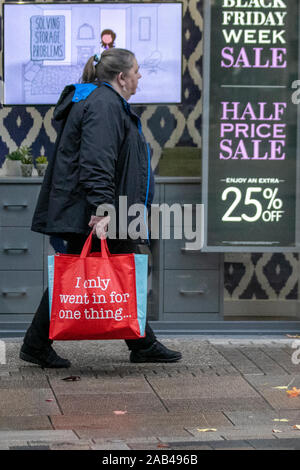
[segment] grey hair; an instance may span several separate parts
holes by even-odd
[[[98,60],[95,59],[96,55],[92,56],[85,65],[81,79],[81,83],[89,83],[106,81],[111,82],[118,74],[123,72],[125,75],[133,66],[135,56],[134,53],[126,49],[116,48],[109,48],[111,49],[104,50]]]

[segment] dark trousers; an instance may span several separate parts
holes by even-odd
[[[27,331],[24,338],[24,344],[32,350],[38,352],[47,349],[52,344],[52,340],[49,339],[49,299],[48,288],[43,295],[39,306],[36,312],[32,322]],[[107,240],[109,251],[114,254],[121,253],[136,253],[138,254],[147,252],[151,253],[147,245],[141,245],[129,240]],[[154,333],[148,322],[146,322],[145,337],[133,340],[125,340],[129,350],[145,349],[151,346],[156,340]],[[67,244],[67,253],[72,254],[80,254],[81,251],[86,239],[85,237],[79,235],[75,235]],[[100,251],[100,239],[93,237],[92,251]]]

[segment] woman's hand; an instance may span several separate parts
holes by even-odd
[[[104,238],[106,238],[107,234],[107,228],[108,224],[110,221],[110,216],[101,216],[103,217],[95,216],[91,216],[91,218],[88,225],[92,228],[93,234],[96,234],[99,239]]]

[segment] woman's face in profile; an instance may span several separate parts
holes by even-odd
[[[132,67],[127,73],[124,77],[125,84],[126,94],[125,98],[128,99],[133,95],[136,93],[137,88],[139,79],[141,78],[141,75],[139,71],[139,66],[135,58],[134,59],[133,65]]]

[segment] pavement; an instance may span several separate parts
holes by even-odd
[[[227,337],[218,335],[210,337],[194,336],[179,336],[157,337],[164,345],[183,352],[183,360],[173,364],[130,364],[127,347],[123,341],[100,341],[56,342],[53,347],[61,356],[69,358],[72,362],[71,369],[43,369],[20,360],[18,356],[22,338],[3,338],[0,342],[0,450],[47,450],[154,451],[158,453],[168,451],[185,452],[207,450],[300,450],[300,389],[300,337],[292,333],[293,338],[284,335],[262,337],[256,336]],[[294,389],[294,397],[289,394]]]

